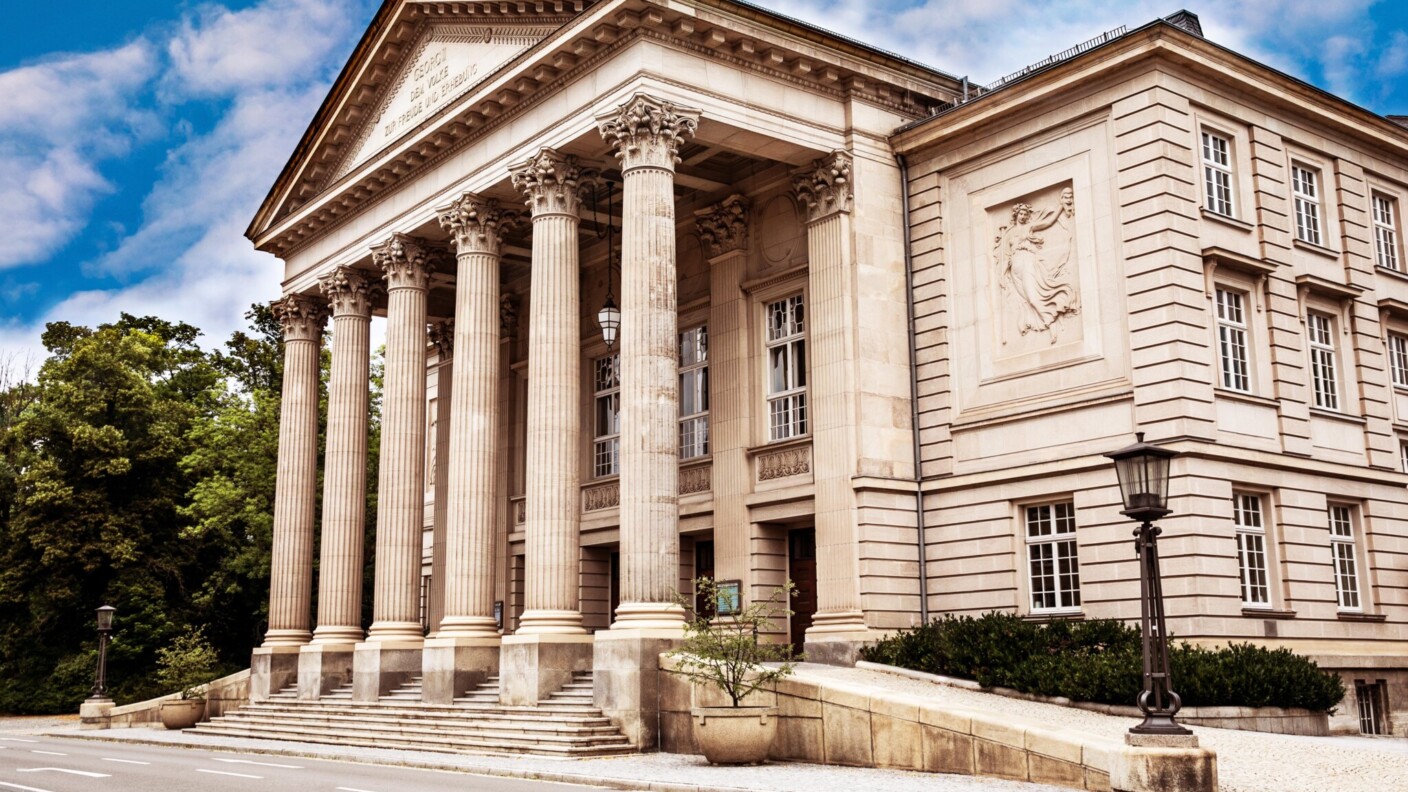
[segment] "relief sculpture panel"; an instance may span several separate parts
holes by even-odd
[[[1030,199],[989,209],[989,223],[996,226],[992,255],[993,265],[996,269],[1000,320],[996,328],[1001,354],[1027,353],[1033,345],[1054,345],[1062,341],[1077,341],[1081,330],[1079,322],[1063,321],[1080,313],[1079,283],[1076,268],[1075,205],[1073,189],[1068,182],[1052,197],[1050,189]]]

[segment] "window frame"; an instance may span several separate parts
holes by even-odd
[[[1239,596],[1243,609],[1270,610],[1274,608],[1273,596],[1271,538],[1267,523],[1267,499],[1265,494],[1243,490],[1234,490],[1232,494],[1232,522],[1234,530],[1239,578]],[[1253,511],[1246,508],[1248,504],[1255,504],[1256,525],[1244,522],[1245,516]],[[1254,568],[1252,562],[1257,555],[1260,559],[1260,568]],[[1261,580],[1257,582],[1251,576],[1254,571],[1260,573]],[[1258,601],[1254,596],[1259,588],[1264,598]],[[1260,547],[1253,548],[1253,538]]]
[[[1203,178],[1203,209],[1220,217],[1237,219],[1237,198],[1235,161],[1236,137],[1208,126],[1202,126],[1199,132],[1199,147]],[[1210,142],[1215,140],[1224,143],[1222,154],[1225,162],[1218,162],[1215,157],[1209,158],[1209,153],[1216,153]],[[1217,187],[1225,188],[1225,197],[1216,196]],[[1217,174],[1225,178],[1225,184],[1219,184],[1215,178]],[[1217,206],[1220,202],[1226,205],[1225,211]]]
[[[620,354],[618,350],[592,359],[591,376],[592,391],[591,406],[592,437],[591,456],[592,479],[602,479],[620,475]],[[615,403],[614,416],[615,432],[599,433],[601,400],[614,398]],[[610,360],[612,384],[601,388],[601,365]],[[603,447],[609,449],[610,466],[602,467]]]
[[[1078,528],[1074,499],[1068,497],[1018,504],[1019,527],[1025,549],[1023,554],[1024,576],[1026,583],[1026,607],[1031,615],[1073,614],[1081,612],[1084,599],[1081,588]],[[1051,528],[1048,534],[1032,536],[1033,512],[1042,509],[1049,509],[1046,521]],[[1051,595],[1055,604],[1051,606],[1037,606],[1038,595]],[[1034,567],[1039,561],[1050,565],[1050,572],[1036,575]],[[1039,548],[1051,548],[1046,558],[1034,558],[1033,553]],[[1060,563],[1068,559],[1074,567],[1068,572],[1062,572]],[[1037,578],[1050,578],[1050,588],[1045,583],[1038,592]],[[1073,587],[1063,587],[1063,578],[1072,578]],[[1061,555],[1062,546],[1070,546],[1070,555]],[[1057,510],[1063,508],[1069,512],[1065,516],[1058,515]],[[1070,530],[1059,530],[1068,522]]]
[[[679,332],[679,400],[680,410],[678,418],[678,453],[681,461],[692,460],[708,457],[712,451],[710,439],[710,380],[708,346],[708,322],[701,322],[687,327]],[[684,413],[686,380],[692,377],[696,378],[696,392],[703,409],[690,413]],[[696,342],[697,355],[693,362],[686,364],[684,354],[687,335],[698,332],[702,340]],[[693,428],[693,441],[688,450],[698,447],[697,453],[687,454],[686,433],[687,426]],[[702,439],[698,430],[702,425]]]
[[[1218,387],[1235,393],[1251,394],[1255,393],[1255,365],[1252,354],[1254,337],[1251,325],[1247,320],[1248,308],[1251,302],[1251,292],[1226,283],[1215,281],[1213,296],[1218,365]],[[1240,334],[1241,361],[1228,357],[1228,351],[1235,348],[1228,339]],[[1229,371],[1229,362],[1236,363],[1240,362],[1242,387],[1229,383],[1229,374],[1235,378],[1236,371]],[[1236,300],[1238,317],[1234,319],[1229,316],[1230,310],[1224,311],[1228,304],[1221,298],[1225,294]]]
[[[1331,561],[1337,601],[1338,612],[1358,614],[1365,612],[1365,603],[1363,567],[1359,558],[1358,545],[1359,527],[1358,510],[1352,503],[1330,502],[1327,506],[1327,525],[1330,536]],[[1349,567],[1347,574],[1343,567],[1346,563]]]
[[[808,329],[810,318],[806,291],[799,289],[761,301],[762,320],[763,416],[765,436],[768,444],[791,441],[811,435],[812,418],[810,414],[810,357]],[[774,306],[788,302],[788,327],[798,327],[794,331],[774,337],[771,318]],[[785,350],[788,386],[774,392],[773,363],[774,350]],[[785,434],[778,435],[779,424],[774,423],[774,403],[785,402],[788,415]],[[800,306],[800,322],[796,318],[795,306]],[[801,364],[795,360],[800,352]]]
[[[1371,189],[1370,196],[1370,222],[1373,239],[1375,265],[1394,272],[1403,273],[1404,267],[1399,226],[1398,197],[1381,190]],[[1384,220],[1379,210],[1380,202],[1386,207],[1389,216]]]
[[[1314,246],[1327,247],[1324,243],[1324,231],[1326,223],[1326,215],[1323,198],[1324,188],[1323,169],[1300,160],[1291,160],[1291,194],[1293,206],[1292,218],[1294,235],[1297,240]],[[1303,187],[1307,182],[1307,177],[1310,189],[1308,193]],[[1313,232],[1313,238],[1307,238],[1305,232]],[[1311,223],[1303,222],[1307,217]]]
[[[1388,329],[1385,338],[1385,349],[1388,360],[1391,384],[1396,388],[1408,389],[1408,335]]]
[[[1311,307],[1305,310],[1305,330],[1312,399],[1312,404],[1315,408],[1335,412],[1344,412],[1345,395],[1336,339],[1339,327],[1339,318],[1336,314]],[[1317,325],[1320,321],[1324,323],[1323,339]],[[1332,389],[1327,393],[1323,387],[1327,383]]]

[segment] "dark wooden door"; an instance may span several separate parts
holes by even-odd
[[[806,630],[811,626],[817,607],[816,550],[815,529],[808,528],[789,531],[789,576],[797,589],[790,605],[793,611],[790,626],[790,640],[798,650],[802,647]]]
[[[619,552],[612,552],[610,556],[610,585],[609,604],[610,608],[607,621],[608,625],[613,624],[616,617],[616,612],[620,604],[621,576],[621,560]]]

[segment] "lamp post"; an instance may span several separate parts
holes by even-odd
[[[1170,460],[1177,456],[1176,452],[1144,442],[1144,434],[1139,432],[1134,445],[1106,455],[1114,461],[1125,508],[1121,513],[1141,523],[1134,533],[1136,540],[1136,553],[1140,563],[1143,688],[1136,702],[1145,716],[1143,722],[1128,730],[1132,736],[1190,736],[1192,732],[1177,723],[1174,716],[1181,707],[1181,699],[1172,688],[1163,596],[1156,540],[1161,531],[1153,522],[1172,513],[1167,507]]]
[[[92,703],[109,703],[111,700],[107,694],[106,685],[106,653],[114,615],[116,609],[107,605],[97,608],[97,627],[99,635],[99,656],[95,674],[95,682],[87,702]]]

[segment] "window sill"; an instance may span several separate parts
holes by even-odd
[[[1353,612],[1342,612],[1337,613],[1337,618],[1342,621],[1359,622],[1368,622],[1377,623],[1386,621],[1386,614],[1377,614]]]
[[[1311,407],[1310,412],[1311,416],[1324,418],[1337,421],[1362,425],[1368,423],[1364,417],[1318,407]]]
[[[1205,219],[1217,222],[1245,232],[1250,232],[1254,231],[1254,225],[1230,215],[1225,215],[1202,206],[1200,208],[1201,216]]]
[[[753,446],[747,449],[748,454],[753,455],[785,448],[810,444],[813,436],[809,433],[800,436],[773,441],[767,441],[762,444]]]
[[[1297,237],[1293,237],[1293,245],[1297,248],[1325,257],[1338,261],[1340,258],[1340,253],[1333,249],[1323,245],[1303,240]]]
[[[1253,394],[1222,388],[1215,388],[1215,396],[1219,398],[1225,398],[1230,400],[1247,402],[1253,404],[1279,409],[1280,403],[1278,400]]]
[[[1063,610],[1055,611],[1030,613],[1021,615],[1022,621],[1032,623],[1044,623],[1056,621],[1084,621],[1086,617],[1082,610]]]
[[[1401,270],[1393,269],[1379,265],[1375,265],[1375,271],[1376,273],[1403,280],[1408,280],[1408,273]]]
[[[1286,620],[1295,618],[1297,613],[1293,610],[1287,610],[1270,608],[1248,607],[1244,606],[1241,611],[1244,617],[1267,619]]]

